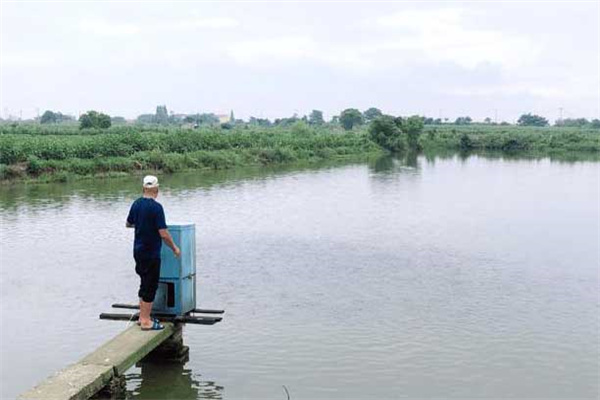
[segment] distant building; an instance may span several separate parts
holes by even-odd
[[[231,121],[230,115],[226,114],[217,114],[218,120],[219,118],[219,123],[227,123]]]

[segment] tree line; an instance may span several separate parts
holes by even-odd
[[[287,127],[302,122],[312,126],[331,125],[340,126],[347,131],[358,127],[369,124],[379,117],[384,115],[380,109],[373,107],[363,111],[353,108],[344,109],[339,115],[334,115],[329,121],[325,121],[322,110],[312,110],[310,114],[301,117],[296,114],[290,117],[271,119],[251,116],[247,121],[235,118],[232,110],[226,122],[221,122],[220,117],[213,113],[179,114],[169,113],[165,105],[158,105],[154,114],[143,114],[138,116],[135,121],[136,124],[143,124],[187,126],[193,128],[204,126],[220,126],[224,129],[230,129],[238,125],[245,125],[266,127],[275,126]],[[104,129],[112,125],[127,124],[125,118],[118,116],[110,116],[104,113],[91,110],[79,116],[78,122],[81,129],[94,128]],[[555,121],[554,127],[575,127],[600,129],[600,119],[588,120],[584,118],[568,118]],[[459,116],[453,121],[445,119],[422,116],[421,120],[424,125],[465,125],[476,124],[470,116]],[[75,123],[75,117],[48,110],[47,109],[37,121],[42,124]],[[529,113],[521,115],[517,121],[517,126],[531,126],[544,127],[550,125],[548,119],[536,114]],[[484,119],[483,123],[489,125],[511,125],[507,122],[495,123],[489,117]]]

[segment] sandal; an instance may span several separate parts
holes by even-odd
[[[153,324],[152,327],[148,328],[141,328],[142,331],[160,330],[164,329],[164,325],[161,324],[157,321],[159,320],[153,320]]]

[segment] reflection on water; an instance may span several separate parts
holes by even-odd
[[[152,400],[183,400],[212,399],[219,400],[223,398],[223,392],[224,388],[212,381],[203,379],[200,375],[185,367],[183,363],[166,363],[142,362],[126,375],[127,383],[127,399]]]
[[[0,186],[0,209],[7,210],[32,206],[29,210],[33,212],[53,207],[61,207],[74,198],[109,202],[126,197],[134,196],[139,194],[141,177],[124,176],[120,177],[83,179],[65,183],[11,184]],[[321,170],[368,161],[370,158],[358,157],[345,160],[327,161],[305,165],[301,164],[288,164],[280,166],[254,167],[247,167],[242,169],[208,170],[193,171],[161,176],[161,188],[163,192],[186,194],[190,191],[194,191],[222,184],[230,185],[239,182],[250,182],[276,176],[303,171],[312,171]]]

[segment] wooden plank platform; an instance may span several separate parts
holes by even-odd
[[[88,399],[109,383],[114,376],[121,375],[128,369],[144,357],[174,333],[175,329],[173,323],[163,323],[165,329],[158,331],[142,331],[139,326],[135,325],[127,329],[78,362],[65,368],[47,379],[32,389],[22,394],[18,399],[23,400],[41,399],[48,400],[73,400]]]

